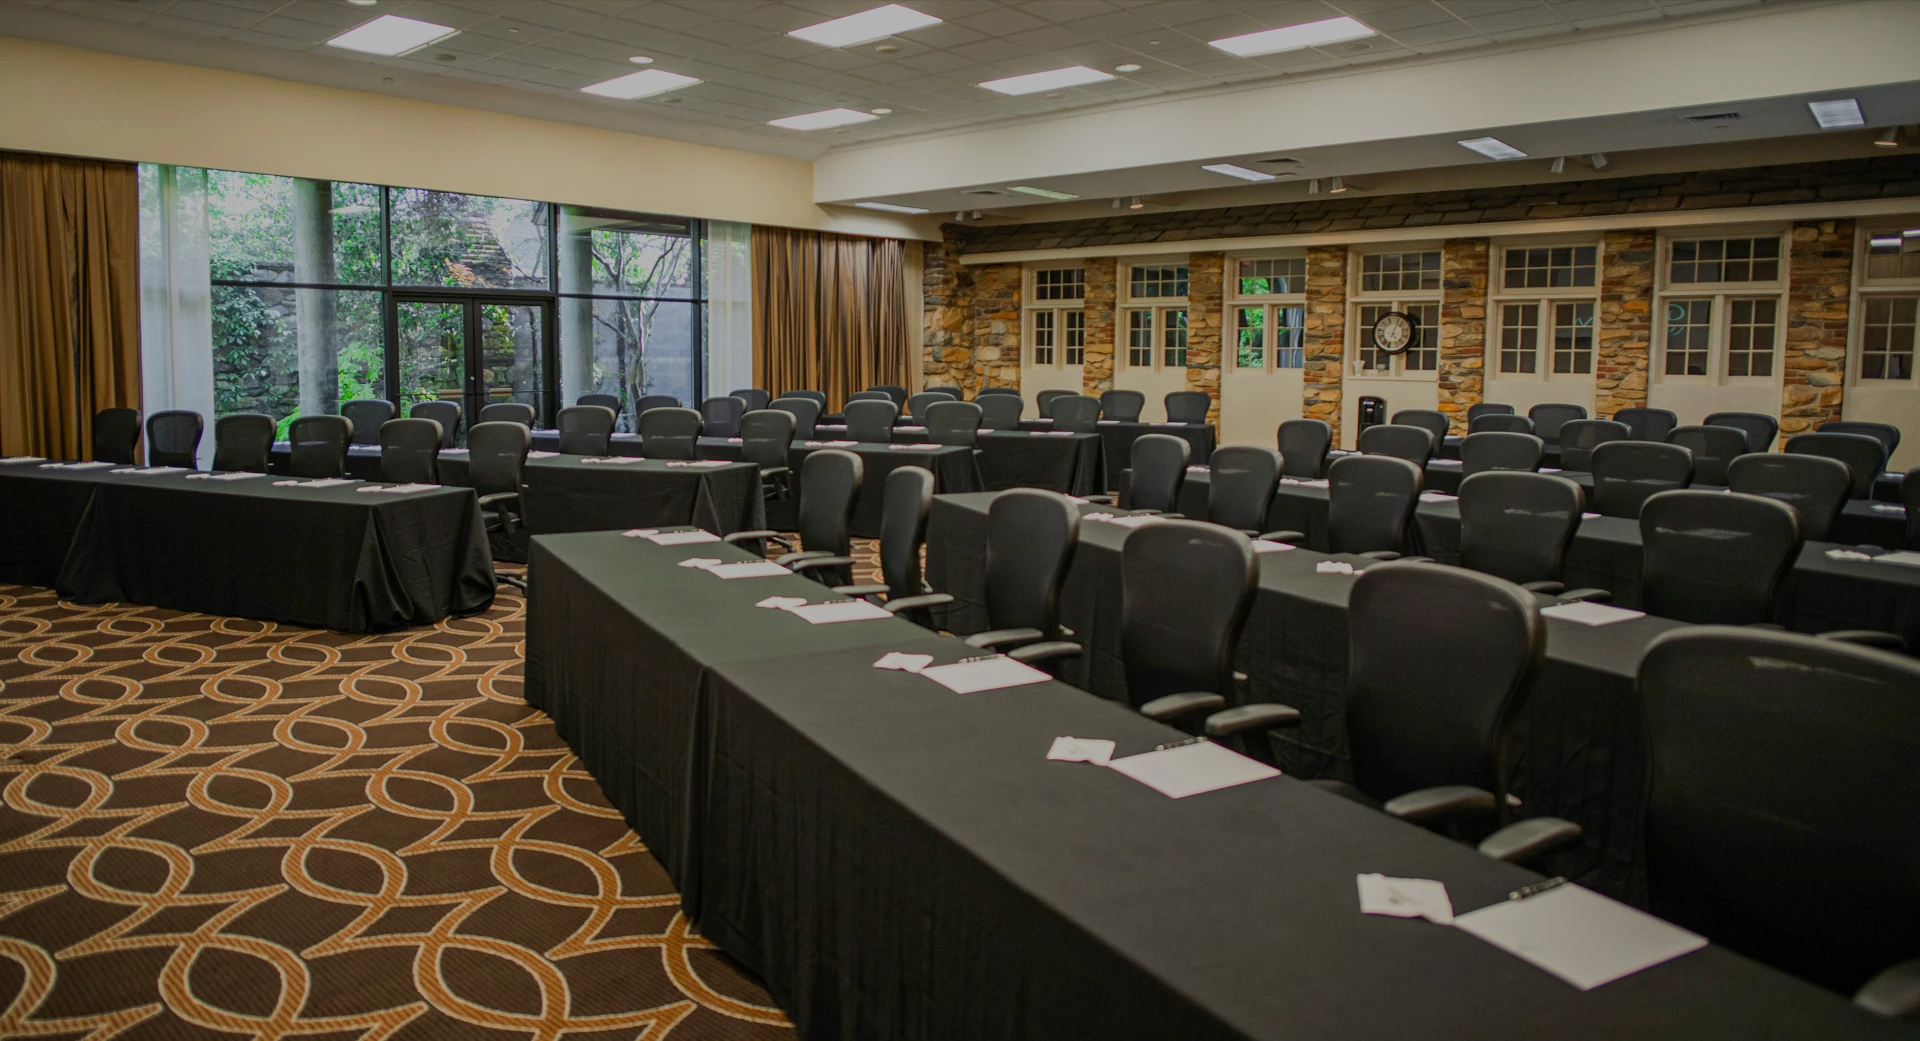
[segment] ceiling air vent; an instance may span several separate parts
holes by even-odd
[[[1289,157],[1277,157],[1259,160],[1258,163],[1269,165],[1299,165],[1303,162],[1297,158]]]
[[[1721,112],[1717,113],[1686,115],[1678,117],[1681,122],[1691,124],[1716,124],[1737,121],[1743,117],[1737,112]]]
[[[966,190],[963,194],[978,196],[1000,196],[1005,194],[999,191],[988,189],[980,189],[976,190]]]

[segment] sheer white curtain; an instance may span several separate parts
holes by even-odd
[[[705,270],[708,286],[706,353],[706,395],[711,396],[754,386],[751,265],[751,226],[745,223],[709,221],[707,227]]]
[[[213,452],[214,401],[209,233],[206,202],[206,175],[204,169],[144,164],[140,165],[141,311],[143,410],[147,417],[164,410],[183,409],[199,412],[207,422],[197,455],[202,468],[210,463]]]

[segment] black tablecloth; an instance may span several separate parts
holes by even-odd
[[[189,478],[186,473],[117,474],[106,468],[72,471],[29,467],[0,467],[8,502],[8,522],[28,517],[18,573],[10,569],[5,579],[55,585],[63,597],[83,603],[122,602],[352,631],[377,631],[436,622],[446,616],[483,610],[492,603],[494,578],[479,510],[471,490],[447,489],[402,495],[362,493],[360,483],[320,489],[278,486],[267,475],[231,482]],[[61,561],[56,581],[46,582],[46,568],[57,552]]]
[[[982,431],[978,440],[980,450],[979,463],[984,489],[1003,490],[1016,487],[1033,487],[1082,496],[1102,493],[1111,485],[1103,470],[1103,438],[1094,434],[1059,435],[1043,432],[1015,431]]]
[[[714,467],[675,466],[666,461],[646,460],[625,463],[585,462],[582,456],[558,455],[527,460],[522,471],[523,518],[528,535],[578,531],[616,530],[689,524],[721,535],[764,527],[765,518],[757,468],[743,463]],[[441,478],[452,485],[468,482],[465,453],[454,450],[440,454]]]
[[[690,554],[746,559],[733,547],[658,547],[595,533],[536,539],[529,612],[527,687],[672,875],[699,930],[758,973],[805,1037],[820,1039],[1298,1038],[1779,1037],[1902,1036],[1836,997],[1711,948],[1583,994],[1458,930],[1357,914],[1353,877],[1363,871],[1441,879],[1461,912],[1497,901],[1533,875],[1285,777],[1173,801],[1106,769],[1043,759],[1053,736],[1110,737],[1129,755],[1176,735],[1130,711],[1053,682],[959,697],[911,674],[870,667],[888,649],[957,661],[971,650],[896,620],[818,626],[748,605],[769,594],[827,599],[826,591],[795,577],[728,582],[672,565]]]
[[[364,481],[378,481],[383,478],[381,467],[382,451],[380,445],[368,445],[354,444],[347,447],[346,476]],[[273,442],[269,455],[269,468],[275,475],[288,475],[291,451],[289,442]]]
[[[1210,424],[1161,423],[1131,422],[1101,420],[1096,425],[1096,432],[1102,436],[1105,452],[1105,471],[1110,487],[1123,470],[1130,468],[1132,443],[1141,436],[1152,433],[1172,435],[1187,440],[1191,447],[1190,459],[1198,464],[1210,460],[1215,444],[1215,430]],[[1050,430],[1053,426],[1053,419],[1020,420],[1019,428],[1023,430]]]
[[[887,475],[900,466],[918,466],[934,473],[936,493],[977,491],[982,487],[973,449],[962,446],[905,449],[877,443],[835,444],[819,441],[795,441],[790,448],[790,496],[767,505],[767,527],[788,532],[795,529],[798,505],[803,486],[801,478],[804,459],[814,451],[830,447],[856,453],[863,462],[863,484],[857,497],[850,529],[855,537],[876,538],[880,535],[884,504],[884,486]],[[701,437],[699,444],[703,458],[740,459],[742,446],[730,440]]]

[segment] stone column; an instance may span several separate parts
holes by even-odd
[[[952,386],[967,391],[970,387],[972,353],[967,334],[971,294],[971,271],[960,263],[958,241],[949,227],[943,227],[943,239],[923,246],[922,280],[923,336],[923,381],[925,386]]]
[[[562,297],[559,301],[559,399],[563,408],[581,395],[594,390],[592,375],[595,331],[591,299]],[[559,271],[561,292],[590,293],[592,284],[592,248],[590,231],[572,232],[563,220],[559,236]],[[630,412],[633,402],[623,402],[625,410]]]
[[[1219,423],[1223,306],[1224,253],[1202,252],[1189,255],[1189,272],[1186,389],[1208,393],[1211,400],[1208,416],[1210,422]]]
[[[1348,273],[1346,245],[1312,247],[1308,249],[1303,330],[1303,418],[1321,419],[1333,426],[1334,444],[1339,445],[1345,343]]]
[[[1086,293],[1084,302],[1086,337],[1083,370],[1083,394],[1096,397],[1113,387],[1115,336],[1116,277],[1117,261],[1111,257],[1088,259],[1085,265]]]
[[[337,414],[339,410],[339,385],[336,299],[332,290],[300,289],[295,291],[299,413],[303,415]],[[294,281],[300,283],[335,283],[331,181],[296,179],[293,184],[293,213]]]
[[[1784,378],[1780,433],[1784,437],[1808,431],[1842,417],[1855,226],[1852,220],[1796,221],[1792,230],[1788,275],[1789,283],[1783,356]]]
[[[971,267],[972,302],[971,307],[972,348],[966,359],[963,392],[987,386],[1018,386],[1020,360],[1022,267],[1018,263]],[[949,351],[949,357],[959,357],[959,352]]]
[[[1461,436],[1467,432],[1468,409],[1483,400],[1485,363],[1489,249],[1488,239],[1449,239],[1442,246],[1443,296],[1440,309],[1438,389],[1438,409],[1449,416],[1451,432]]]
[[[1657,266],[1656,235],[1652,229],[1628,229],[1603,233],[1599,303],[1595,333],[1595,416],[1609,418],[1619,409],[1646,406],[1652,323],[1651,312]]]

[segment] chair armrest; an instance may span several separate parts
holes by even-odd
[[[1231,736],[1242,732],[1256,730],[1269,730],[1298,726],[1302,720],[1299,710],[1290,706],[1274,703],[1252,703],[1219,711],[1208,716],[1205,725],[1206,736],[1215,738]]]
[[[1260,539],[1291,544],[1298,544],[1305,541],[1306,537],[1305,533],[1292,530],[1278,530],[1265,533],[1258,536]]]
[[[863,597],[885,594],[891,588],[884,584],[856,584],[831,587],[833,592],[850,596]]]
[[[1908,649],[1904,639],[1895,634],[1876,630],[1855,629],[1830,631],[1816,634],[1817,638],[1855,644],[1903,653]]]
[[[1854,1001],[1857,1006],[1888,1018],[1909,1022],[1920,1022],[1920,959],[1913,959],[1893,966],[1877,974],[1857,991]]]
[[[1199,714],[1212,712],[1224,708],[1226,700],[1223,696],[1207,692],[1187,692],[1162,696],[1152,700],[1140,707],[1139,711],[1149,718],[1165,723],[1169,723]]]
[[[727,544],[736,545],[746,541],[767,540],[777,542],[783,545],[790,545],[779,533],[771,530],[761,529],[735,532],[722,536],[722,541]]]
[[[991,649],[1033,643],[1044,639],[1046,634],[1038,629],[1029,627],[987,631],[974,634],[965,638],[964,642],[969,646],[980,649]]]
[[[853,558],[848,556],[826,555],[805,557],[804,554],[793,554],[789,557],[802,557],[784,566],[797,573],[825,567],[851,567],[858,562]]]
[[[1478,849],[1480,853],[1493,859],[1519,864],[1526,864],[1577,844],[1583,836],[1583,830],[1578,824],[1558,818],[1540,817],[1516,822],[1498,830],[1479,844]]]
[[[1401,562],[1418,562],[1429,563],[1434,562],[1434,558],[1423,556],[1400,556],[1393,558],[1379,558],[1382,559],[1396,559]]]
[[[1090,503],[1102,505],[1113,505],[1114,501],[1114,496],[1102,494],[1100,495],[1091,495],[1083,497]]]
[[[804,550],[785,554],[775,559],[775,562],[791,568],[794,563],[803,560],[827,557],[836,555],[823,550]]]
[[[889,600],[882,606],[891,613],[897,614],[903,611],[907,611],[927,609],[952,603],[954,599],[949,593],[931,593]]]
[[[527,582],[521,577],[503,573],[496,573],[496,580],[498,584],[507,586],[517,589],[524,595],[527,591]]]
[[[1564,583],[1552,581],[1538,581],[1521,584],[1523,589],[1537,593],[1555,595],[1563,593],[1565,589]]]
[[[1165,519],[1185,519],[1185,515],[1177,512],[1169,512],[1147,511]]]
[[[1418,823],[1435,822],[1463,815],[1491,813],[1495,807],[1494,797],[1490,792],[1473,786],[1449,785],[1417,790],[1388,800],[1382,809],[1391,816]]]
[[[1370,559],[1384,562],[1389,561],[1393,561],[1401,559],[1401,554],[1396,551],[1379,550],[1381,551],[1368,551],[1358,554]]]
[[[1611,601],[1611,592],[1607,590],[1589,587],[1562,592],[1557,599],[1562,603],[1568,603],[1581,601],[1606,603]]]
[[[518,505],[520,498],[520,492],[500,492],[479,497],[477,502],[483,509],[510,501]]]
[[[1024,645],[1007,652],[1006,656],[1013,660],[1029,665],[1063,658],[1078,657],[1084,652],[1080,644],[1064,641],[1044,641]]]
[[[760,467],[759,473],[762,478],[777,476],[783,476],[791,472],[791,468],[787,466]]]

